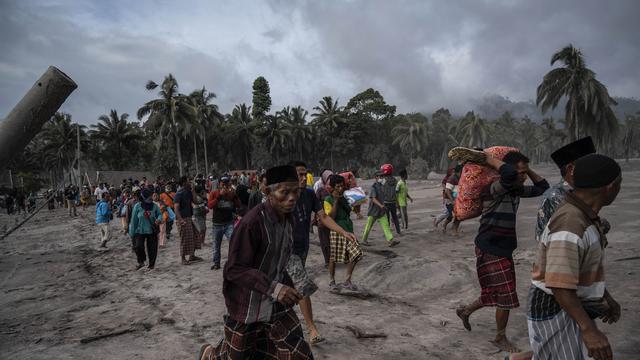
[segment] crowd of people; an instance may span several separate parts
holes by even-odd
[[[400,170],[398,182],[392,164],[382,164],[367,195],[369,201],[365,226],[360,240],[354,233],[352,213],[360,218],[360,203],[346,194],[358,187],[352,172],[338,173],[328,169],[321,171],[316,182],[304,161],[250,173],[187,177],[165,182],[160,176],[155,181],[126,179],[118,186],[103,183],[93,189],[68,186],[64,191],[47,193],[50,210],[65,202],[70,216],[77,216],[76,204],[84,209],[94,201],[101,247],[106,247],[112,237],[110,223],[118,216],[121,231],[129,236],[136,261],[135,270],[155,268],[159,248],[167,247],[175,224],[179,241],[180,264],[187,265],[204,260],[195,254],[204,248],[207,218],[211,219],[212,247],[211,270],[222,269],[221,245],[225,237],[230,243],[223,270],[223,293],[227,309],[222,339],[216,344],[205,344],[200,348],[199,359],[243,359],[248,358],[313,359],[312,346],[325,341],[314,321],[311,297],[319,289],[306,270],[310,237],[316,225],[321,250],[329,278],[329,291],[360,291],[352,277],[375,224],[379,223],[388,247],[396,246],[409,224],[407,205],[414,200],[409,193],[406,170]],[[434,218],[433,225],[446,233],[449,223],[455,236],[460,224],[454,206],[467,163],[479,164],[495,170],[500,176],[481,193],[482,210],[474,247],[480,292],[477,298],[455,310],[464,328],[471,332],[470,316],[484,307],[495,307],[496,334],[492,342],[512,359],[612,359],[612,353],[607,338],[595,325],[595,318],[611,324],[620,318],[620,307],[605,286],[603,260],[610,224],[598,216],[599,210],[615,201],[622,179],[621,169],[613,159],[597,154],[590,137],[565,146],[551,155],[560,170],[563,182],[552,186],[529,166],[529,158],[516,150],[499,159],[479,149],[455,148],[450,155],[459,163],[450,169],[442,183],[443,212]],[[543,196],[536,225],[537,250],[527,302],[528,329],[532,351],[523,352],[508,339],[506,331],[511,310],[520,306],[513,253],[517,247],[516,218],[521,198]],[[299,306],[309,334],[306,341],[294,305]],[[336,280],[336,266],[347,263],[346,273]]]

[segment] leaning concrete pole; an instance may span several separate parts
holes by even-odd
[[[77,88],[77,84],[69,77],[57,68],[50,66],[27,93],[0,124],[0,167],[5,167],[11,159],[19,155],[35,135],[40,131],[42,126],[49,120],[73,91]]]

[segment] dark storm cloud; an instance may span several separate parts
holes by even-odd
[[[640,68],[636,63],[640,56],[637,15],[640,11],[640,2],[633,0],[606,2],[593,0],[557,1],[546,0],[532,1],[308,1],[296,2],[277,0],[261,3],[251,1],[166,3],[140,0],[135,2],[91,2],[64,0],[52,3],[0,1],[0,116],[5,115],[50,64],[57,65],[80,85],[64,106],[79,121],[89,123],[112,108],[133,114],[141,104],[155,95],[143,89],[147,79],[159,81],[171,71],[179,81],[182,91],[187,92],[205,85],[217,94],[221,111],[229,112],[235,103],[251,102],[251,83],[256,76],[264,75],[271,84],[274,111],[285,105],[301,105],[310,110],[322,96],[331,95],[343,105],[356,93],[370,87],[380,90],[390,103],[398,105],[398,111],[432,111],[443,105],[458,114],[471,109],[476,100],[490,94],[500,94],[516,100],[532,100],[543,75],[550,70],[549,61],[552,53],[570,42],[583,49],[588,63],[614,96],[640,97]]]
[[[409,108],[421,110],[432,109],[441,105],[461,108],[470,104],[474,98],[496,93],[522,100],[535,99],[535,90],[545,72],[550,71],[549,61],[552,53],[569,43],[583,49],[589,66],[594,69],[613,95],[622,96],[640,96],[640,67],[636,64],[640,54],[640,43],[637,39],[639,27],[636,14],[640,13],[640,2],[631,0],[606,3],[597,0],[562,2],[546,0],[542,1],[504,1],[428,2],[351,1],[346,3],[326,2],[307,2],[302,9],[305,18],[319,33],[324,53],[338,66],[349,70],[362,88],[378,84],[383,92],[392,96],[392,100]],[[454,75],[443,78],[444,71]]]
[[[113,108],[129,113],[134,119],[137,110],[144,102],[156,96],[155,92],[148,92],[144,87],[149,79],[160,83],[166,74],[171,73],[178,79],[181,91],[188,92],[206,85],[209,90],[220,94],[218,103],[229,108],[235,103],[247,101],[249,84],[239,77],[232,64],[224,60],[213,58],[196,49],[164,41],[159,37],[131,36],[124,31],[99,37],[88,34],[86,30],[57,16],[50,16],[14,7],[11,12],[3,11],[0,15],[0,43],[9,45],[6,51],[0,52],[0,74],[2,78],[0,89],[0,116],[5,116],[49,65],[55,65],[65,72],[78,84],[78,88],[65,103],[61,110],[69,112],[74,116],[74,120],[84,123],[94,123],[99,115],[106,114]],[[213,88],[208,84],[216,84]]]

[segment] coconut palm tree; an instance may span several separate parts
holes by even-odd
[[[159,98],[150,101],[144,104],[137,112],[138,120],[148,115],[149,116],[144,126],[151,128],[162,136],[173,136],[176,144],[176,149],[180,176],[182,176],[184,171],[182,157],[180,142],[180,138],[184,138],[190,133],[193,122],[193,108],[189,104],[188,97],[178,92],[178,83],[171,73],[166,76],[161,85],[149,80],[146,86],[146,90],[153,90],[160,87]]]
[[[265,144],[269,152],[275,159],[278,165],[280,162],[281,156],[285,153],[291,142],[291,138],[292,134],[287,121],[283,118],[278,116],[267,115],[263,117],[264,121],[264,128],[263,132],[266,142]]]
[[[42,151],[47,154],[46,159],[52,162],[48,164],[49,169],[54,166],[60,169],[68,169],[71,177],[73,167],[78,160],[76,156],[78,148],[78,130],[80,134],[80,150],[85,149],[89,143],[84,125],[80,125],[72,122],[71,114],[57,112],[45,125],[42,134],[44,144]]]
[[[129,115],[126,113],[119,115],[116,109],[112,109],[108,115],[101,115],[98,119],[99,123],[90,126],[93,128],[89,133],[91,139],[100,143],[104,149],[109,152],[109,156],[105,157],[105,159],[111,168],[117,170],[123,170],[125,156],[123,155],[135,146],[136,142],[142,139],[144,135],[139,127],[134,124],[127,121]]]
[[[484,148],[487,142],[488,134],[488,125],[486,120],[476,115],[472,111],[467,113],[463,119],[462,118],[458,125],[457,137],[461,139],[461,144],[470,147],[479,147]]]
[[[256,126],[251,116],[251,107],[243,103],[238,106],[237,104],[228,118],[228,124],[230,132],[230,139],[232,139],[233,143],[243,149],[245,161],[245,168],[249,169],[251,164],[250,160],[250,156],[252,149],[252,144],[254,137],[253,133]]]
[[[286,107],[276,113],[277,117],[286,122],[287,127],[290,133],[291,137],[289,144],[290,146],[290,151],[296,152],[299,159],[304,159],[303,154],[305,150],[309,148],[309,144],[311,143],[313,135],[311,127],[306,124],[306,116],[309,113],[300,106],[292,108]]]
[[[330,139],[330,159],[331,167],[334,168],[333,150],[334,141],[334,137],[338,128],[344,124],[344,117],[342,113],[342,108],[338,106],[338,100],[333,101],[332,96],[325,96],[319,103],[320,105],[313,108],[316,112],[311,115],[314,119],[313,124],[320,132],[326,134]]]
[[[426,118],[417,112],[412,114],[398,116],[399,123],[393,128],[391,133],[394,145],[399,145],[402,151],[410,154],[410,160],[415,158],[426,149],[428,138],[428,130]]]
[[[224,119],[223,115],[218,110],[218,106],[210,102],[217,97],[214,92],[208,92],[204,86],[202,89],[194,91],[189,95],[190,103],[193,108],[195,117],[195,124],[194,129],[201,135],[203,144],[205,168],[205,173],[209,174],[208,164],[207,133],[220,124],[221,124]],[[197,153],[195,141],[195,135],[194,137],[194,146],[197,168]]]
[[[555,108],[565,96],[567,100],[565,108],[565,124],[570,140],[573,141],[585,134],[592,134],[598,144],[603,145],[617,129],[617,121],[611,107],[618,104],[609,95],[607,88],[595,78],[595,73],[587,67],[581,50],[574,47],[570,44],[551,56],[551,66],[560,61],[564,66],[549,71],[544,77],[537,89],[537,95],[536,104],[541,107],[543,113]]]

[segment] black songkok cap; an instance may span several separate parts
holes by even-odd
[[[297,172],[294,166],[287,165],[282,166],[278,166],[268,169],[266,172],[267,185],[271,185],[283,182],[298,182],[299,180]]]
[[[611,184],[621,173],[621,169],[617,162],[611,158],[600,154],[589,154],[575,161],[575,167],[573,175],[574,179],[574,184],[576,188],[600,188]]]
[[[585,137],[564,146],[552,153],[551,156],[552,159],[560,169],[569,164],[586,155],[595,153],[596,151],[594,144],[591,137]]]

